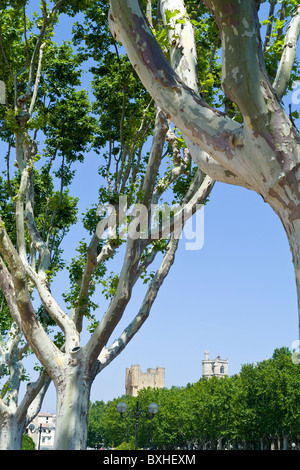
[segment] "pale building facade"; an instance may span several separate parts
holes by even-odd
[[[137,396],[139,390],[150,387],[153,388],[164,388],[165,384],[165,368],[161,367],[157,367],[156,369],[148,368],[146,373],[143,373],[140,368],[140,365],[132,365],[130,368],[126,368],[126,374],[125,383],[126,395]]]
[[[202,377],[205,377],[210,378],[214,376],[220,377],[224,377],[229,374],[228,373],[228,359],[221,359],[219,355],[214,359],[209,359],[209,351],[205,351],[204,356],[204,360],[202,360]]]
[[[35,443],[36,450],[53,450],[55,433],[56,415],[45,412],[40,412],[27,428],[28,435],[32,438]],[[34,427],[33,432],[29,429],[33,423]],[[39,430],[39,432],[36,431]]]

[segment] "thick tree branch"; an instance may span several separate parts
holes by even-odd
[[[187,11],[183,0],[160,0],[160,11],[167,31],[170,48],[170,62],[174,70],[185,83],[190,88],[199,95],[197,70],[198,68],[196,46],[194,35],[194,28],[187,13]],[[169,20],[167,12],[173,12],[171,17]]]
[[[9,272],[6,265],[0,256],[0,287],[4,295],[11,315],[15,323],[19,326],[21,325],[21,319],[18,308],[15,295],[12,277]]]
[[[42,371],[36,381],[28,383],[27,386],[26,392],[19,406],[19,413],[26,413],[27,417],[26,426],[36,417],[40,410],[45,395],[48,389],[51,382],[51,378],[49,376],[46,371]]]
[[[162,111],[157,108],[156,111],[155,129],[152,141],[151,149],[148,163],[145,176],[143,180],[142,188],[141,188],[144,194],[143,199],[143,204],[148,208],[151,202],[157,176],[161,162],[166,137],[168,129],[168,123],[166,117]]]
[[[17,241],[17,246],[18,252],[22,260],[25,261],[27,258],[25,238],[24,213],[24,202],[27,189],[28,181],[29,176],[27,168],[23,164],[23,157],[20,156],[20,152],[18,152],[18,143],[19,137],[21,140],[21,136],[16,136],[17,161],[20,162],[19,167],[21,170],[21,180],[17,197],[15,208],[16,227]],[[20,143],[19,145],[22,146],[22,155],[23,153],[23,145]]]
[[[161,0],[160,6],[162,17],[167,28],[171,52],[170,56],[171,60],[171,64],[175,71],[186,84],[199,95],[197,69],[198,69],[196,47],[193,26],[187,14],[186,8],[183,0]],[[197,145],[190,139],[185,136],[185,141],[188,147],[193,160],[204,173],[209,175],[217,181],[249,188],[251,187],[243,178],[219,163],[210,155]],[[169,10],[178,12],[169,20],[170,24],[167,24],[167,11]],[[184,19],[184,23],[182,25],[182,19]]]
[[[18,254],[15,249],[8,236],[0,217],[0,250],[8,266],[10,273],[9,281],[11,279],[10,286],[11,294],[8,300],[14,301],[18,314],[15,308],[11,310],[11,314],[17,315],[14,319],[24,335],[28,343],[39,360],[47,370],[55,370],[61,366],[62,362],[62,354],[49,337],[41,325],[36,315],[31,301],[27,283],[26,275],[21,261]]]
[[[32,269],[28,263],[25,263],[24,266],[26,273],[36,288],[40,297],[42,303],[45,309],[49,315],[56,323],[60,327],[64,333],[66,342],[65,349],[68,351],[73,348],[78,346],[79,340],[79,335],[76,328],[74,323],[63,310],[59,305],[48,288],[46,280],[42,278]]]
[[[14,325],[13,323],[10,333],[11,336],[9,340],[7,345],[9,354],[7,359],[7,363],[9,370],[10,375],[9,378],[9,404],[17,408],[18,402],[18,398],[21,379],[24,369],[21,360],[22,359],[19,353],[18,345],[20,340],[22,336],[22,333],[15,323]]]
[[[222,38],[223,53],[222,72],[223,87],[226,95],[237,104],[244,118],[244,125],[235,132],[231,142],[234,153],[231,159],[223,159],[215,152],[207,151],[208,156],[197,151],[197,144],[205,151],[205,147],[187,134],[184,128],[180,128],[194,160],[202,170],[219,181],[238,185],[254,190],[265,198],[269,190],[289,167],[296,167],[298,163],[298,155],[296,147],[297,137],[294,127],[283,109],[266,73],[259,33],[259,24],[257,14],[257,6],[255,0],[247,2],[240,2],[236,0],[208,0],[204,2],[210,9],[218,25]],[[256,156],[263,145],[264,149],[264,157],[258,160]],[[194,67],[192,67],[185,76],[189,77]],[[176,0],[176,5],[184,2]],[[288,145],[291,151],[285,152]],[[212,157],[220,166],[214,164]]]
[[[295,8],[295,9],[292,15],[292,18],[286,32],[282,55],[281,58],[273,86],[278,96],[282,98],[289,84],[291,77],[292,69],[295,61],[296,55],[297,43],[299,38],[300,32],[300,5]]]
[[[43,55],[45,46],[44,42],[40,47],[39,56],[38,67],[37,69],[35,82],[34,89],[32,97],[30,104],[29,113],[30,116],[32,116],[38,92],[38,90],[40,82],[42,66]]]
[[[238,0],[208,0],[204,2],[213,14],[222,36],[223,59],[222,64],[222,84],[226,96],[238,106],[245,120],[245,124],[251,126],[251,129],[264,128],[270,111],[267,101],[271,99],[276,100],[266,72],[259,32],[259,24],[256,1],[239,2]]]
[[[18,396],[22,373],[23,373],[23,367],[21,361],[21,356],[18,349],[19,342],[22,336],[22,334],[15,322],[13,322],[7,336],[7,341],[5,347],[2,351],[3,359],[0,369],[7,366],[9,370],[9,376],[6,382],[2,385],[1,398],[3,407],[7,406],[8,411],[14,412],[17,408],[18,404]]]
[[[103,348],[98,346],[98,342],[106,338],[105,342],[113,330],[113,326],[119,321],[129,300],[132,288],[137,279],[135,275],[137,271],[137,266],[142,252],[144,248],[149,242],[149,240],[143,240],[142,245],[140,240],[129,240],[127,242],[125,259],[121,273],[116,295],[112,300],[108,310],[101,321],[99,326],[94,333],[90,343],[89,347],[100,350]],[[112,219],[110,224],[109,218],[103,219],[97,229],[93,236],[88,249],[87,256],[87,260],[81,284],[80,293],[78,301],[78,305],[75,310],[75,319],[80,329],[80,321],[84,309],[84,305],[87,301],[89,288],[91,277],[97,266],[106,258],[105,253],[112,253],[112,250],[107,251],[107,248],[111,245],[105,244],[106,251],[102,251],[97,257],[97,248],[103,232],[109,223],[111,226],[117,223],[117,216],[120,227],[126,214],[121,214],[120,211],[114,211],[115,220]],[[146,207],[150,206],[152,196],[162,156],[165,140],[166,133],[168,129],[167,121],[163,113],[157,108],[154,134],[152,140],[151,150],[145,176],[141,187],[143,194],[143,203]],[[127,273],[132,271],[131,276]]]
[[[71,313],[71,320],[75,323],[77,332],[81,332],[83,318],[86,311],[89,295],[90,286],[91,284],[93,275],[97,267],[103,263],[104,261],[112,256],[116,249],[112,244],[110,238],[105,242],[99,254],[97,254],[97,250],[100,240],[100,235],[97,230],[93,235],[87,251],[87,257],[83,275],[80,284],[80,290],[76,304]]]

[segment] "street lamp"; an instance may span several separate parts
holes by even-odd
[[[53,429],[53,427],[52,426],[42,427],[42,423],[40,423],[39,427],[35,428],[35,426],[32,422],[29,426],[29,431],[30,429],[31,433],[39,433],[38,446],[38,450],[40,450],[40,444],[41,436],[42,432],[48,433],[50,434]]]
[[[135,437],[135,450],[138,450],[138,438],[139,420],[140,416],[145,417],[152,420],[157,413],[158,411],[158,405],[154,403],[151,403],[148,407],[148,411],[143,410],[139,408],[139,401],[137,401],[136,404],[136,408],[131,410],[130,410],[126,413],[127,409],[127,405],[123,402],[118,403],[117,406],[117,410],[120,414],[122,418],[126,418],[130,416],[134,417],[136,421],[135,430],[136,428]]]

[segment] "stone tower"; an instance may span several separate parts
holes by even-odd
[[[146,373],[141,372],[140,365],[133,365],[129,368],[126,368],[126,374],[125,383],[126,395],[137,396],[139,390],[145,388],[149,387],[154,388],[164,388],[165,384],[165,368],[161,367],[157,367],[156,369],[148,368]]]
[[[221,359],[219,355],[214,359],[209,359],[209,351],[205,351],[204,360],[202,360],[202,377],[205,377],[210,378],[214,376],[220,377],[224,377],[229,374],[228,373],[228,359]]]

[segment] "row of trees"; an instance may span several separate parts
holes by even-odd
[[[290,449],[293,443],[297,446],[300,442],[300,371],[299,364],[292,360],[292,355],[286,347],[274,351],[272,358],[259,363],[243,365],[239,374],[221,379],[216,378],[208,379],[203,378],[194,384],[189,384],[185,387],[166,389],[142,389],[136,398],[128,396],[118,398],[108,403],[98,402],[91,404],[89,417],[88,444],[91,448],[111,447],[118,448],[132,448],[134,442],[135,420],[131,418],[122,419],[116,409],[118,401],[125,401],[129,409],[133,409],[137,399],[141,408],[145,410],[152,401],[158,404],[159,412],[151,421],[140,417],[139,432],[139,447],[144,448],[171,449],[259,449],[263,450],[270,449],[271,445],[276,449]]]

